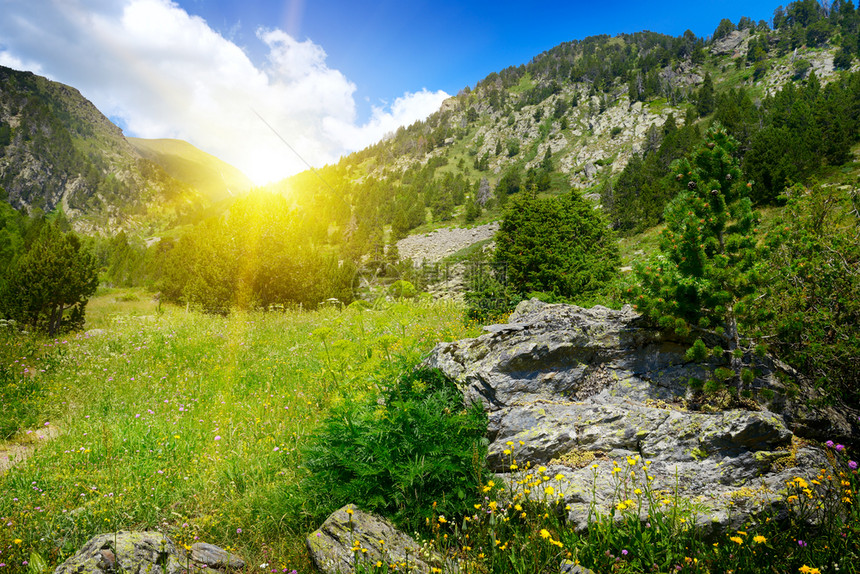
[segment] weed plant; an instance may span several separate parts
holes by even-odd
[[[383,385],[378,398],[372,395],[361,401],[346,401],[335,407],[304,449],[303,458],[309,476],[303,481],[306,499],[312,501],[320,521],[336,509],[348,503],[356,503],[365,510],[390,517],[408,532],[421,528],[432,512],[453,516],[478,500],[475,488],[485,477],[487,417],[480,405],[466,406],[456,385],[438,371],[416,370],[402,376],[393,383]]]

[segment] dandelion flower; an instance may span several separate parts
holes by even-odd
[[[540,534],[540,536],[544,539],[550,538],[551,535],[550,535],[549,531],[545,529],[541,529]]]
[[[753,541],[756,543],[762,543],[766,542],[767,539],[763,536],[761,535],[757,535],[753,537]]]

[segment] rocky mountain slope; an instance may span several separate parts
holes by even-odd
[[[677,38],[649,32],[593,37],[565,43],[535,57],[529,64],[501,70],[460,91],[425,120],[397,130],[378,143],[317,171],[324,181],[302,173],[281,185],[299,190],[330,213],[333,229],[360,243],[353,249],[371,255],[383,245],[414,234],[421,236],[440,228],[459,228],[488,223],[500,217],[508,198],[518,193],[555,194],[577,189],[608,211],[614,226],[635,229],[612,213],[612,188],[633,158],[640,161],[660,148],[670,131],[694,125],[699,131],[684,131],[666,154],[660,154],[658,173],[668,174],[670,162],[686,154],[706,125],[718,118],[714,104],[731,96],[746,106],[742,113],[764,113],[768,98],[790,84],[799,90],[813,74],[823,88],[835,79],[858,70],[856,38],[838,17],[820,14],[816,24],[798,21],[774,29],[763,21],[725,25],[707,41],[688,32]],[[449,245],[434,249],[431,235],[427,241],[412,238],[397,245],[401,253],[415,242],[418,259],[437,260],[449,255]],[[638,229],[657,224],[670,187],[666,185]]]
[[[174,224],[185,214],[224,195],[229,187],[245,191],[251,185],[241,172],[184,142],[165,143],[127,140],[121,131],[76,89],[33,74],[0,67],[0,186],[2,198],[18,209],[51,211],[60,207],[79,228],[94,230],[141,226],[145,222],[162,226]]]

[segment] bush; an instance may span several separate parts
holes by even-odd
[[[388,294],[397,299],[404,298],[415,298],[418,293],[413,284],[404,280],[398,280],[389,287]]]
[[[516,293],[525,294],[534,291],[544,292],[572,298],[596,292],[606,285],[617,273],[620,258],[614,236],[601,212],[578,193],[574,192],[559,197],[539,198],[516,198],[507,212],[496,237],[496,248],[494,260],[497,265],[506,265],[507,283]]]
[[[308,475],[303,486],[305,494],[319,518],[348,503],[354,503],[363,509],[390,517],[403,528],[414,529],[422,527],[433,512],[453,516],[472,507],[479,497],[477,486],[485,477],[487,417],[479,405],[466,406],[456,385],[438,371],[416,370],[402,377],[376,397],[362,402],[346,402],[334,408],[319,430],[312,436],[304,453]]]
[[[854,204],[856,197],[847,197],[835,186],[813,186],[810,190],[797,185],[788,191],[786,210],[767,237],[769,272],[764,282],[766,287],[755,326],[781,358],[817,382],[827,394],[855,404],[860,396],[860,269],[860,245],[856,239],[857,220]]]

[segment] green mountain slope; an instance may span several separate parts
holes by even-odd
[[[252,182],[240,170],[212,155],[205,152],[182,140],[170,139],[155,139],[125,138],[142,157],[150,160],[162,167],[167,174],[195,189],[207,198],[216,201],[228,196],[244,192],[253,187]]]
[[[672,183],[657,180],[669,174],[671,162],[688,153],[708,124],[720,120],[743,142],[741,153],[768,148],[763,136],[793,133],[790,97],[804,99],[804,117],[796,120],[828,129],[826,115],[849,113],[853,90],[845,85],[858,66],[858,13],[848,9],[825,12],[818,4],[803,1],[789,4],[777,29],[742,18],[737,25],[725,19],[708,41],[688,32],[678,38],[650,32],[592,37],[565,43],[535,57],[530,63],[493,73],[444,102],[439,111],[316,173],[305,172],[271,187],[331,219],[334,241],[348,240],[351,252],[375,257],[387,242],[438,227],[483,223],[500,217],[508,200],[518,194],[557,194],[577,189],[607,210],[614,227],[625,234],[634,233],[661,222],[663,207],[676,191]],[[800,181],[844,154],[852,137],[844,136],[837,154],[811,150],[800,164],[785,166],[779,177]],[[755,153],[764,192],[755,191],[765,204],[779,193],[761,165],[762,153]],[[791,97],[777,96],[791,85]],[[829,84],[839,84],[840,90],[829,92]]]

